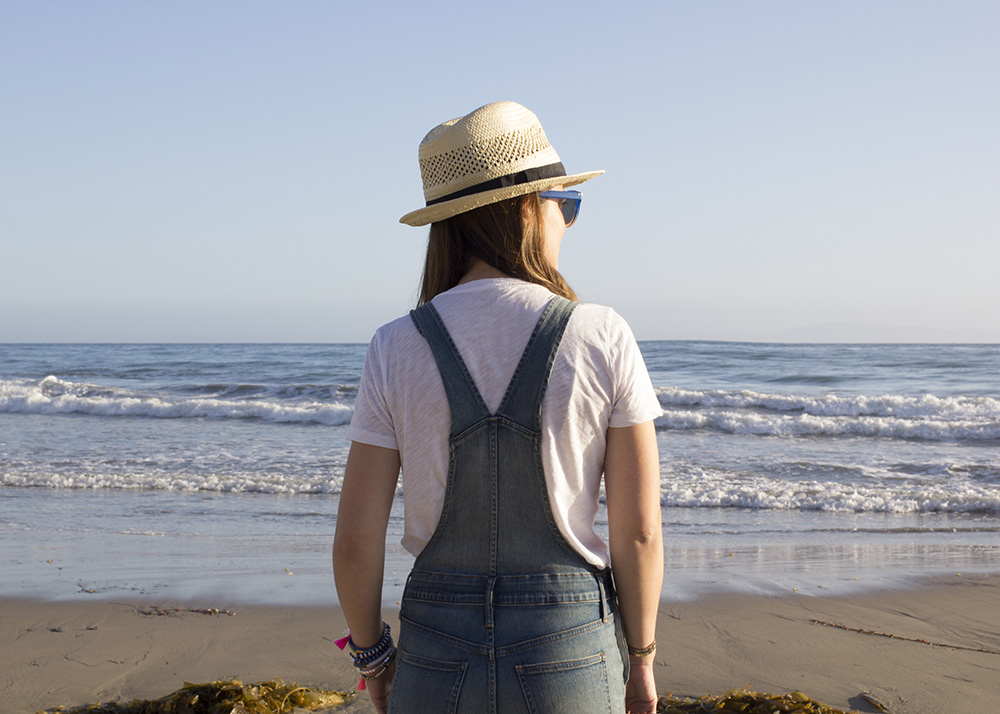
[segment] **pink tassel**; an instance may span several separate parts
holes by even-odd
[[[366,683],[364,678],[362,678],[359,682],[356,689],[358,691],[362,691],[366,690]]]
[[[351,636],[347,636],[335,641],[335,644],[340,648],[338,649],[344,650]]]

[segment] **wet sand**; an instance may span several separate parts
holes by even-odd
[[[700,696],[748,686],[759,691],[784,692],[798,690],[833,707],[877,712],[861,695],[870,693],[896,714],[946,714],[994,710],[1000,697],[1000,575],[938,578],[908,589],[874,591],[848,597],[829,597],[800,592],[777,596],[731,594],[662,605],[658,631],[657,680],[661,694]],[[183,683],[235,677],[247,682],[277,678],[330,689],[353,689],[357,680],[348,658],[333,644],[346,628],[338,607],[240,606],[225,602],[141,602],[88,600],[85,594],[68,602],[0,599],[0,712],[22,712],[114,700],[160,697],[181,687]],[[373,712],[364,693],[341,712]],[[194,611],[219,608],[219,614]]]

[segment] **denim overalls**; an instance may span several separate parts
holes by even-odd
[[[564,329],[577,303],[556,296],[543,310],[497,413],[490,414],[435,308],[428,303],[410,313],[417,327],[429,343],[444,384],[452,416],[449,469],[443,509],[437,529],[418,557],[406,585],[400,613],[399,649],[389,708],[389,714],[447,714],[451,712],[486,714],[599,714],[624,712],[623,643],[610,572],[590,565],[567,543],[553,520],[541,459],[541,403]]]

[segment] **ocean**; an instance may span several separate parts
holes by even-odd
[[[0,344],[0,595],[52,599],[118,597],[311,604],[335,601],[329,554],[348,443],[343,435],[351,416],[366,347],[358,344]],[[665,414],[655,421],[660,451],[666,573],[663,597],[681,600],[717,591],[845,593],[871,587],[897,587],[927,575],[1000,571],[1000,345],[890,344],[852,345],[656,341],[639,343]],[[389,527],[385,601],[397,601],[412,559],[399,548],[403,510],[398,498]],[[607,531],[602,510],[597,525]]]

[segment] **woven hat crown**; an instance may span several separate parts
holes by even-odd
[[[560,158],[549,142],[541,125],[534,113],[517,103],[506,101],[489,104],[468,115],[446,122],[431,130],[424,138],[419,147],[419,160],[425,200],[431,202],[466,188],[524,170],[559,163]]]

